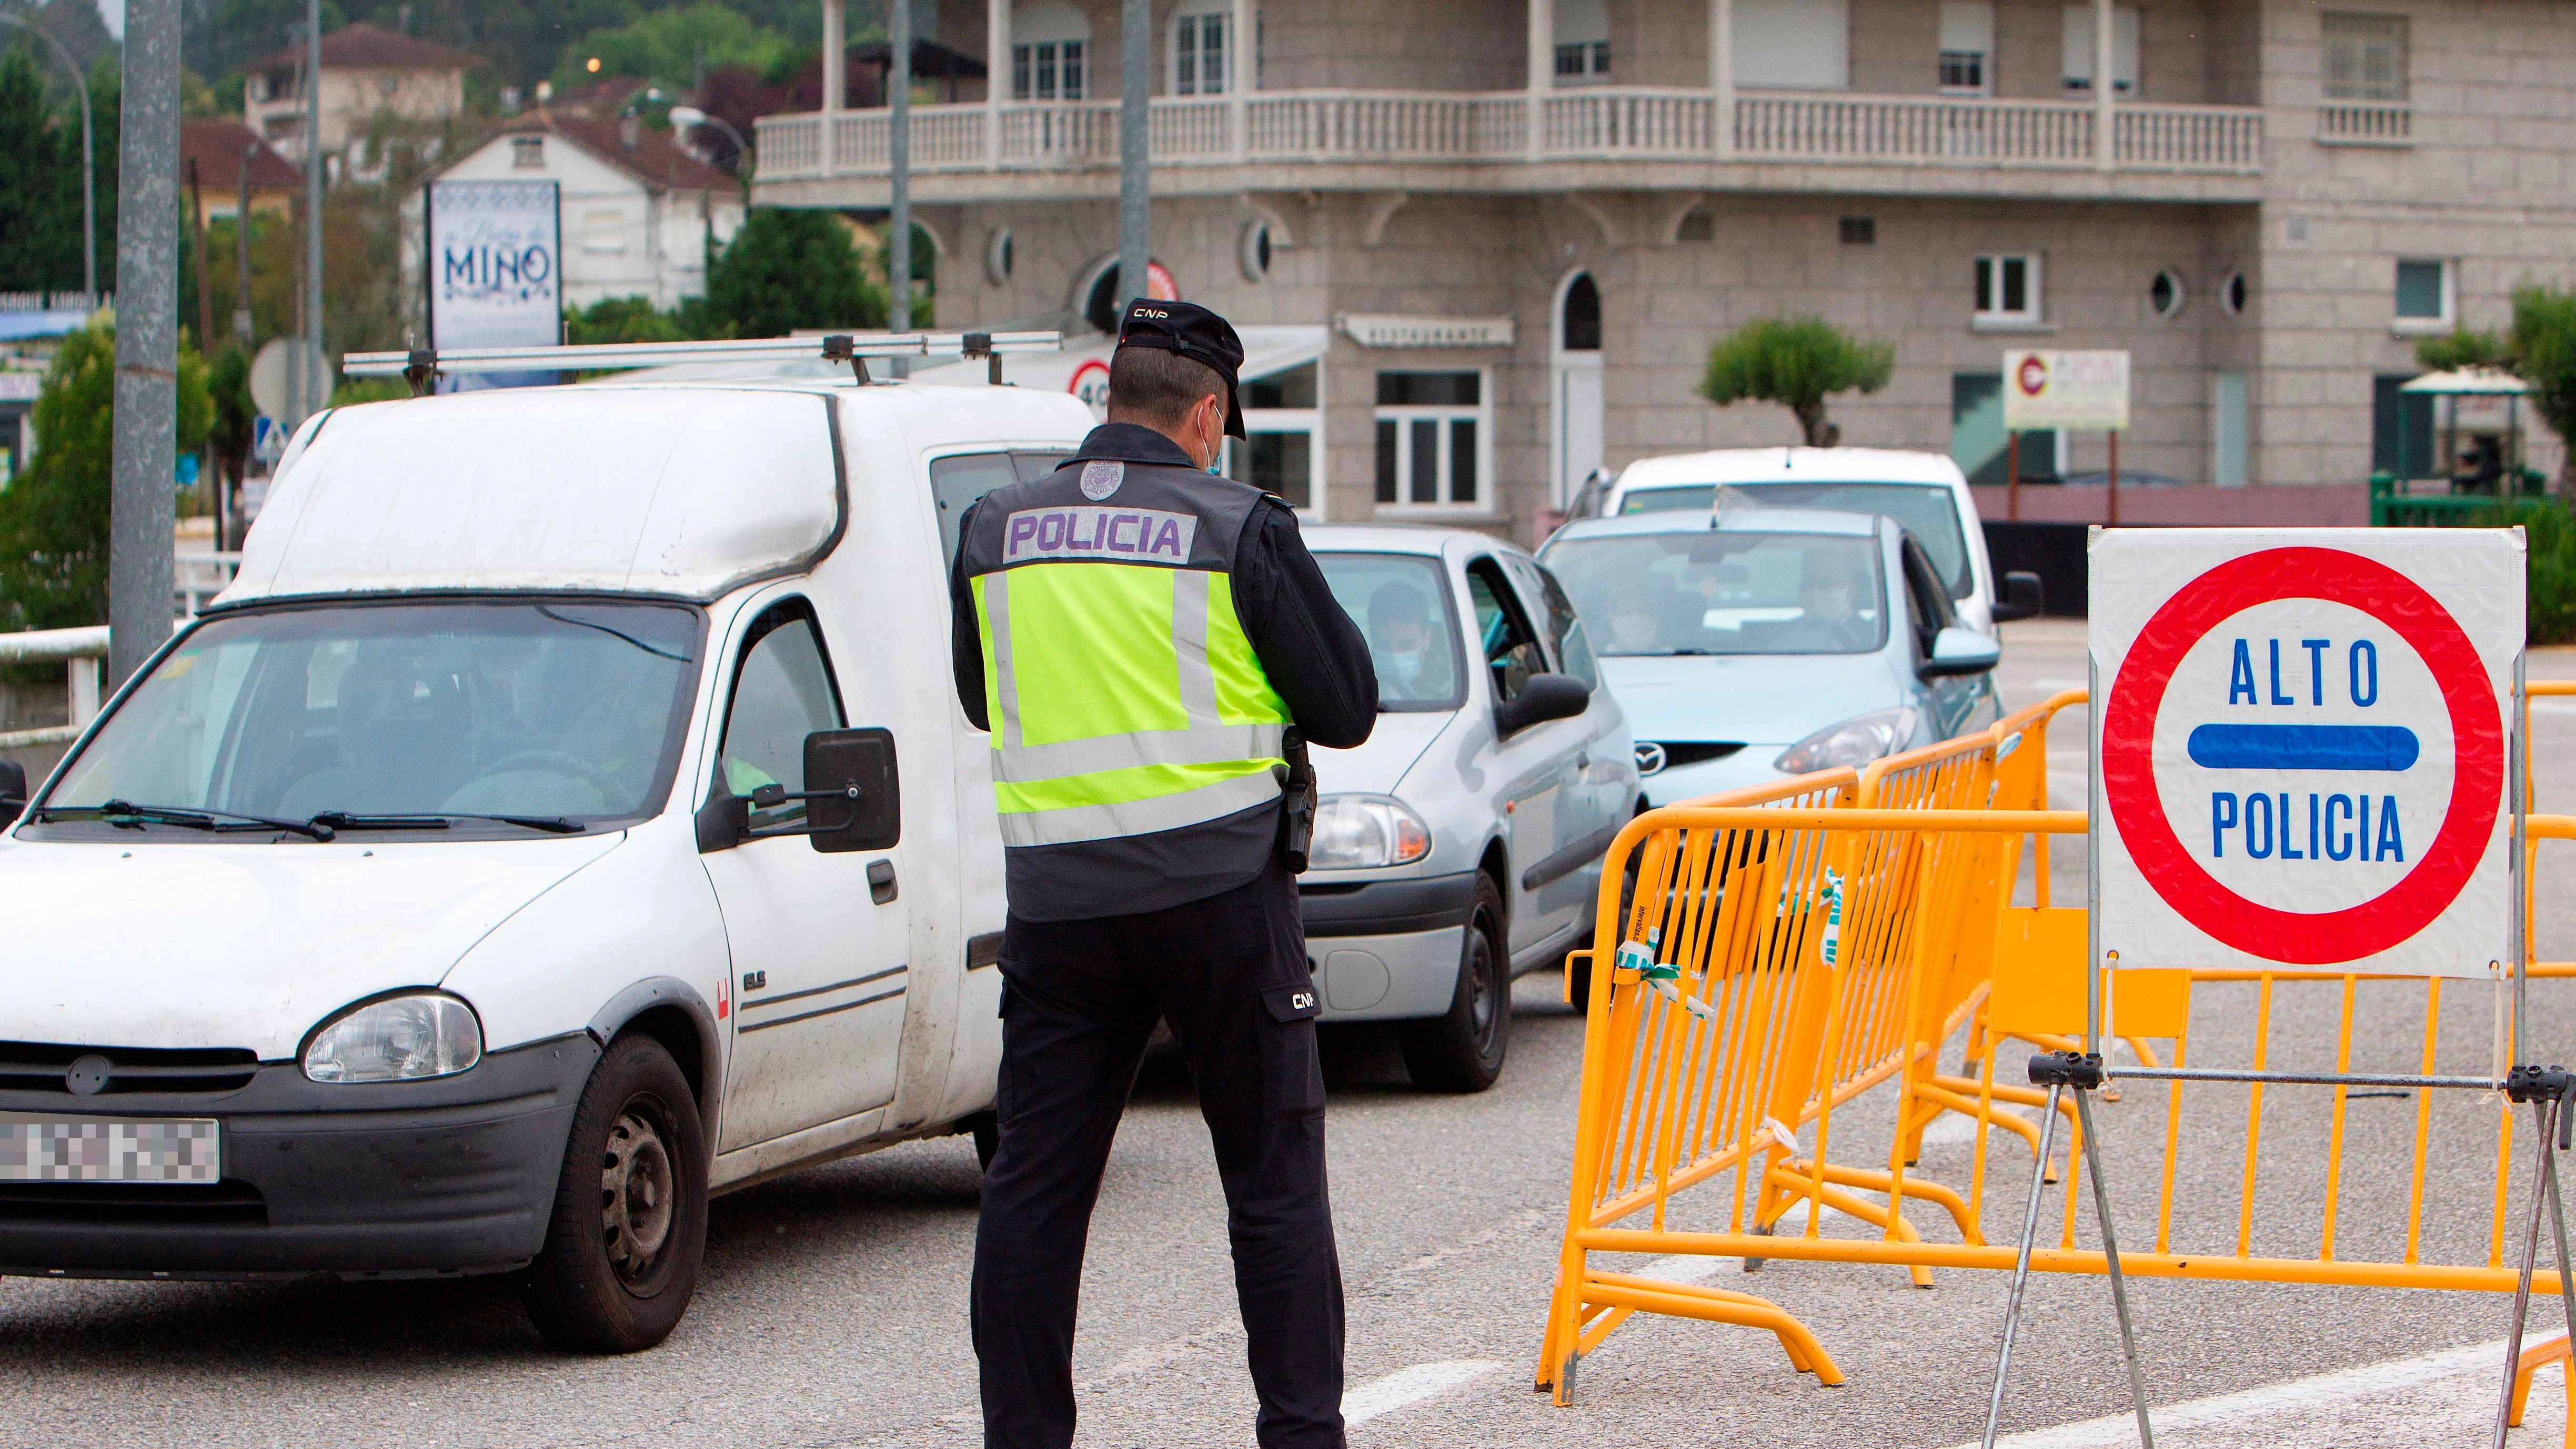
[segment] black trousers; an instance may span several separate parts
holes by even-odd
[[[984,1179],[971,1298],[987,1445],[1000,1449],[1065,1449],[1076,1426],[1070,1359],[1086,1234],[1111,1144],[1156,1017],[1168,1022],[1194,1078],[1229,1206],[1228,1227],[1263,1449],[1339,1449],[1342,1445],[1343,1297],[1325,1177],[1323,1091],[1314,1032],[1318,1001],[1305,953],[1293,879],[1275,862],[1251,883],[1218,896],[1151,913],[1080,921],[1009,921],[1002,947],[1004,1052],[998,1087],[999,1149]]]

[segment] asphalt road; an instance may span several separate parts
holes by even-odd
[[[971,1147],[953,1139],[908,1145],[722,1198],[712,1212],[710,1262],[695,1308],[664,1348],[628,1359],[584,1360],[545,1351],[499,1283],[247,1286],[0,1281],[0,1444],[389,1445],[949,1445],[979,1440],[964,1308],[978,1181]],[[1506,1079],[1481,1097],[1426,1097],[1406,1085],[1390,1032],[1352,1031],[1328,1044],[1332,1170],[1348,1298],[1351,1438],[1356,1445],[1961,1445],[1981,1426],[2005,1292],[2001,1274],[1944,1272],[1931,1292],[1910,1288],[1899,1270],[1774,1262],[1752,1278],[1721,1262],[1706,1280],[1771,1295],[1814,1328],[1850,1378],[1833,1390],[1790,1371],[1768,1334],[1672,1320],[1634,1319],[1584,1362],[1577,1406],[1558,1410],[1528,1385],[1562,1224],[1581,1031],[1550,973],[1523,979]],[[2167,1443],[2210,1446],[2486,1443],[2508,1301],[2498,1296],[2142,1280],[2132,1285],[2150,1386]],[[1214,1169],[1185,1074],[1161,1058],[1151,1063],[1118,1141],[1092,1236],[1078,1357],[1086,1446],[1249,1445],[1251,1413]],[[2006,1420],[2024,1446],[2132,1443],[2118,1342],[2101,1280],[2037,1278]],[[2276,1088],[2266,1104],[2257,1250],[2313,1251],[2323,1095]],[[2348,1254],[2388,1251],[2409,1187],[2401,1158],[2414,1110],[2404,1101],[2352,1101],[2341,1240]],[[2437,1112],[2426,1252],[2477,1252],[2484,1241],[2494,1109],[2464,1098]],[[2231,1235],[2241,1171],[2242,1090],[2212,1088],[2184,1125],[2176,1238]],[[2150,1234],[2163,1093],[2134,1089],[2102,1115],[2124,1235]],[[2003,686],[2013,705],[2083,680],[2081,626],[2048,621],[2009,629]],[[2283,992],[2274,1009],[2275,1060],[2315,1060],[2332,1038],[2338,1000],[2332,988]],[[2536,722],[2541,808],[2576,809],[2576,700]],[[2445,1065],[2478,1070],[2489,1026],[2479,989],[2455,993],[2442,1043]],[[2373,1062],[2412,1061],[2412,1011],[2365,1005],[2362,1051]],[[2194,1028],[2205,1061],[2250,1041],[2249,998],[2208,1003]],[[2013,1231],[2028,1158],[1996,1145],[1989,1234]],[[2536,992],[2536,1038],[2576,1045],[2576,985]],[[2576,908],[2544,888],[2542,954],[2576,958]],[[2051,753],[2056,804],[2080,804],[2084,765],[2077,730]],[[1837,1142],[1884,1142],[1884,1093],[1837,1116]],[[2552,1372],[2517,1443],[2555,1443],[2564,1417]],[[1971,1145],[1945,1130],[1926,1148],[1924,1171],[1963,1182]],[[2534,654],[2536,677],[2576,677],[2576,653]],[[2080,888],[2080,854],[2068,849],[2062,888]]]

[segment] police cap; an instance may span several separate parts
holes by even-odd
[[[1213,369],[1225,383],[1227,400],[1226,434],[1239,439],[1247,437],[1237,394],[1238,372],[1245,354],[1237,333],[1221,316],[1201,306],[1184,302],[1141,298],[1131,302],[1120,324],[1119,346],[1151,347],[1170,351]]]

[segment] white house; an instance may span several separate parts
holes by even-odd
[[[564,305],[578,310],[606,298],[643,296],[661,309],[706,291],[705,261],[710,237],[719,249],[743,222],[746,205],[740,185],[729,175],[688,154],[669,133],[644,128],[631,119],[580,120],[539,110],[486,137],[427,180],[551,180],[560,184]],[[424,191],[405,200],[407,290],[417,292]]]

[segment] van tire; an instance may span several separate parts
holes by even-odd
[[[639,1033],[617,1038],[593,1072],[576,1110],[543,1250],[520,1277],[522,1304],[544,1339],[562,1351],[593,1354],[630,1353],[657,1346],[674,1330],[688,1306],[703,1259],[708,1192],[706,1144],[697,1105],[686,1079],[662,1043]]]
[[[1507,1053],[1511,1020],[1511,985],[1503,932],[1503,897],[1490,875],[1478,873],[1475,901],[1467,922],[1458,977],[1449,1011],[1441,1017],[1400,1023],[1399,1036],[1408,1072],[1415,1085],[1426,1090],[1463,1093],[1485,1091],[1499,1078]]]

